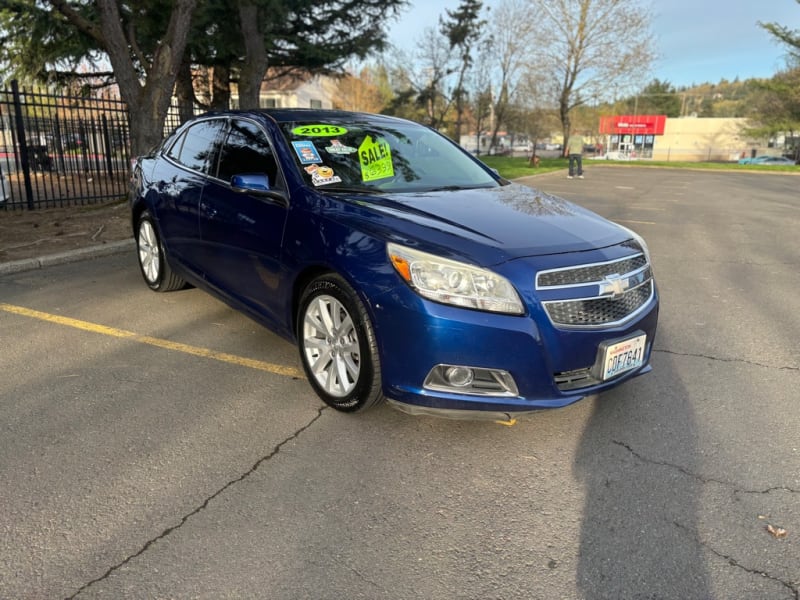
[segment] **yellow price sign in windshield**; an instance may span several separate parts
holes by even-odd
[[[366,182],[390,177],[394,176],[390,144],[382,138],[377,138],[373,140],[372,136],[367,135],[359,147],[358,153],[362,176],[362,180]]]

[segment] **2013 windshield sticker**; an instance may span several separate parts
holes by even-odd
[[[351,154],[357,152],[357,150],[355,147],[349,146],[342,144],[340,140],[336,139],[333,139],[330,146],[325,147],[325,151],[331,154],[339,154],[337,155]]]
[[[362,176],[364,182],[391,177],[394,175],[390,146],[386,140],[379,138],[373,139],[371,136],[367,135],[359,147],[358,153]]]
[[[302,164],[309,164],[322,162],[319,154],[312,141],[293,141],[292,145]]]
[[[310,124],[296,127],[292,130],[292,134],[297,136],[312,137],[331,137],[343,135],[349,131],[345,128],[337,125],[325,124]]]
[[[341,178],[335,175],[332,168],[322,165],[313,164],[305,167],[305,171],[311,175],[312,183],[315,186],[321,186],[341,182]]]

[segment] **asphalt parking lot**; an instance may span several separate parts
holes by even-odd
[[[521,419],[515,426],[408,416],[385,406],[356,416],[325,409],[304,380],[295,348],[196,289],[155,295],[143,284],[132,252],[0,277],[0,598],[137,598],[410,599],[495,598],[800,599],[800,243],[800,178],[788,175],[605,167],[586,161],[586,180],[566,180],[562,172],[529,179],[529,184],[573,200],[641,233],[649,243],[663,304],[651,373],[598,398]]]

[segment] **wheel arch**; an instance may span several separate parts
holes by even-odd
[[[376,317],[374,313],[374,306],[368,295],[364,292],[363,288],[353,276],[345,269],[337,269],[334,265],[317,264],[310,265],[300,272],[294,281],[292,290],[291,303],[292,334],[296,340],[299,334],[298,329],[298,317],[302,295],[307,286],[321,275],[334,274],[342,278],[355,293],[365,308],[374,328]]]
[[[141,198],[139,200],[133,203],[131,207],[131,226],[134,238],[138,235],[138,224],[142,214],[147,208],[146,204]]]
[[[298,274],[293,284],[291,300],[291,332],[295,340],[299,339],[298,322],[298,318],[301,299],[304,291],[309,284],[320,276],[328,274],[338,274],[350,283],[348,278],[329,266],[323,265],[310,265]]]

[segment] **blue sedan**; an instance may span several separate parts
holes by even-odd
[[[347,112],[294,109],[213,113],[188,121],[149,154],[134,161],[129,205],[144,283],[159,293],[193,285],[209,292],[295,344],[310,385],[325,403],[344,412],[360,411],[385,400],[410,413],[502,418],[546,408],[561,407],[647,372],[657,327],[658,297],[647,246],[639,235],[569,202],[505,180],[447,138],[422,125],[391,117]]]

